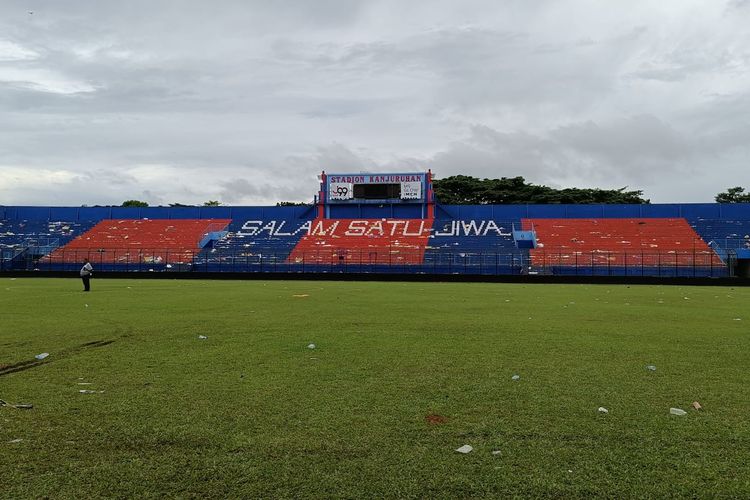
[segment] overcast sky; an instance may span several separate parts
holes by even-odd
[[[421,171],[431,168],[438,178],[460,173],[482,177],[523,176],[532,182],[560,186],[642,189],[653,202],[705,202],[734,184],[750,187],[750,0],[602,0],[250,1],[28,1],[0,0],[0,204],[67,205],[117,204],[134,197],[155,204],[221,202],[233,205],[272,204],[280,200],[308,201],[316,193],[318,172]]]

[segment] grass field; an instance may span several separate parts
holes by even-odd
[[[0,481],[2,498],[48,497],[462,497],[687,496],[710,497],[750,497],[750,288],[578,285],[127,280],[93,280],[91,294],[81,293],[78,280],[1,278],[0,283],[0,400],[35,405],[29,410],[0,406]],[[26,364],[42,351],[51,353],[43,362]],[[475,449],[466,456],[453,451],[466,443]],[[670,406],[687,410],[687,416],[670,416]],[[689,406],[697,399],[704,407],[698,412]]]

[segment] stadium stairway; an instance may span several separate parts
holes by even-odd
[[[50,262],[60,262],[64,263],[79,262],[86,256],[96,263],[133,263],[144,262],[156,264],[163,264],[191,262],[194,256],[199,253],[199,242],[209,232],[222,230],[232,221],[228,219],[128,219],[126,220],[102,220],[88,231],[52,253],[48,258]]]
[[[670,265],[679,266],[723,266],[722,261],[700,236],[690,226],[684,218],[638,218],[626,219],[604,218],[600,219],[522,219],[523,230],[535,229],[539,247],[530,251],[532,264],[536,266],[629,266],[633,267]]]

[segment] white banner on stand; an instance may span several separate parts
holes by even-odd
[[[353,199],[353,184],[349,183],[330,183],[329,192],[329,200],[346,200]]]
[[[401,182],[401,199],[422,199],[422,182]]]

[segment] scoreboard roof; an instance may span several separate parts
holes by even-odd
[[[406,182],[424,182],[427,174],[423,172],[421,173],[387,173],[383,174],[379,173],[340,174],[327,174],[326,178],[328,183],[372,184],[388,184]]]

